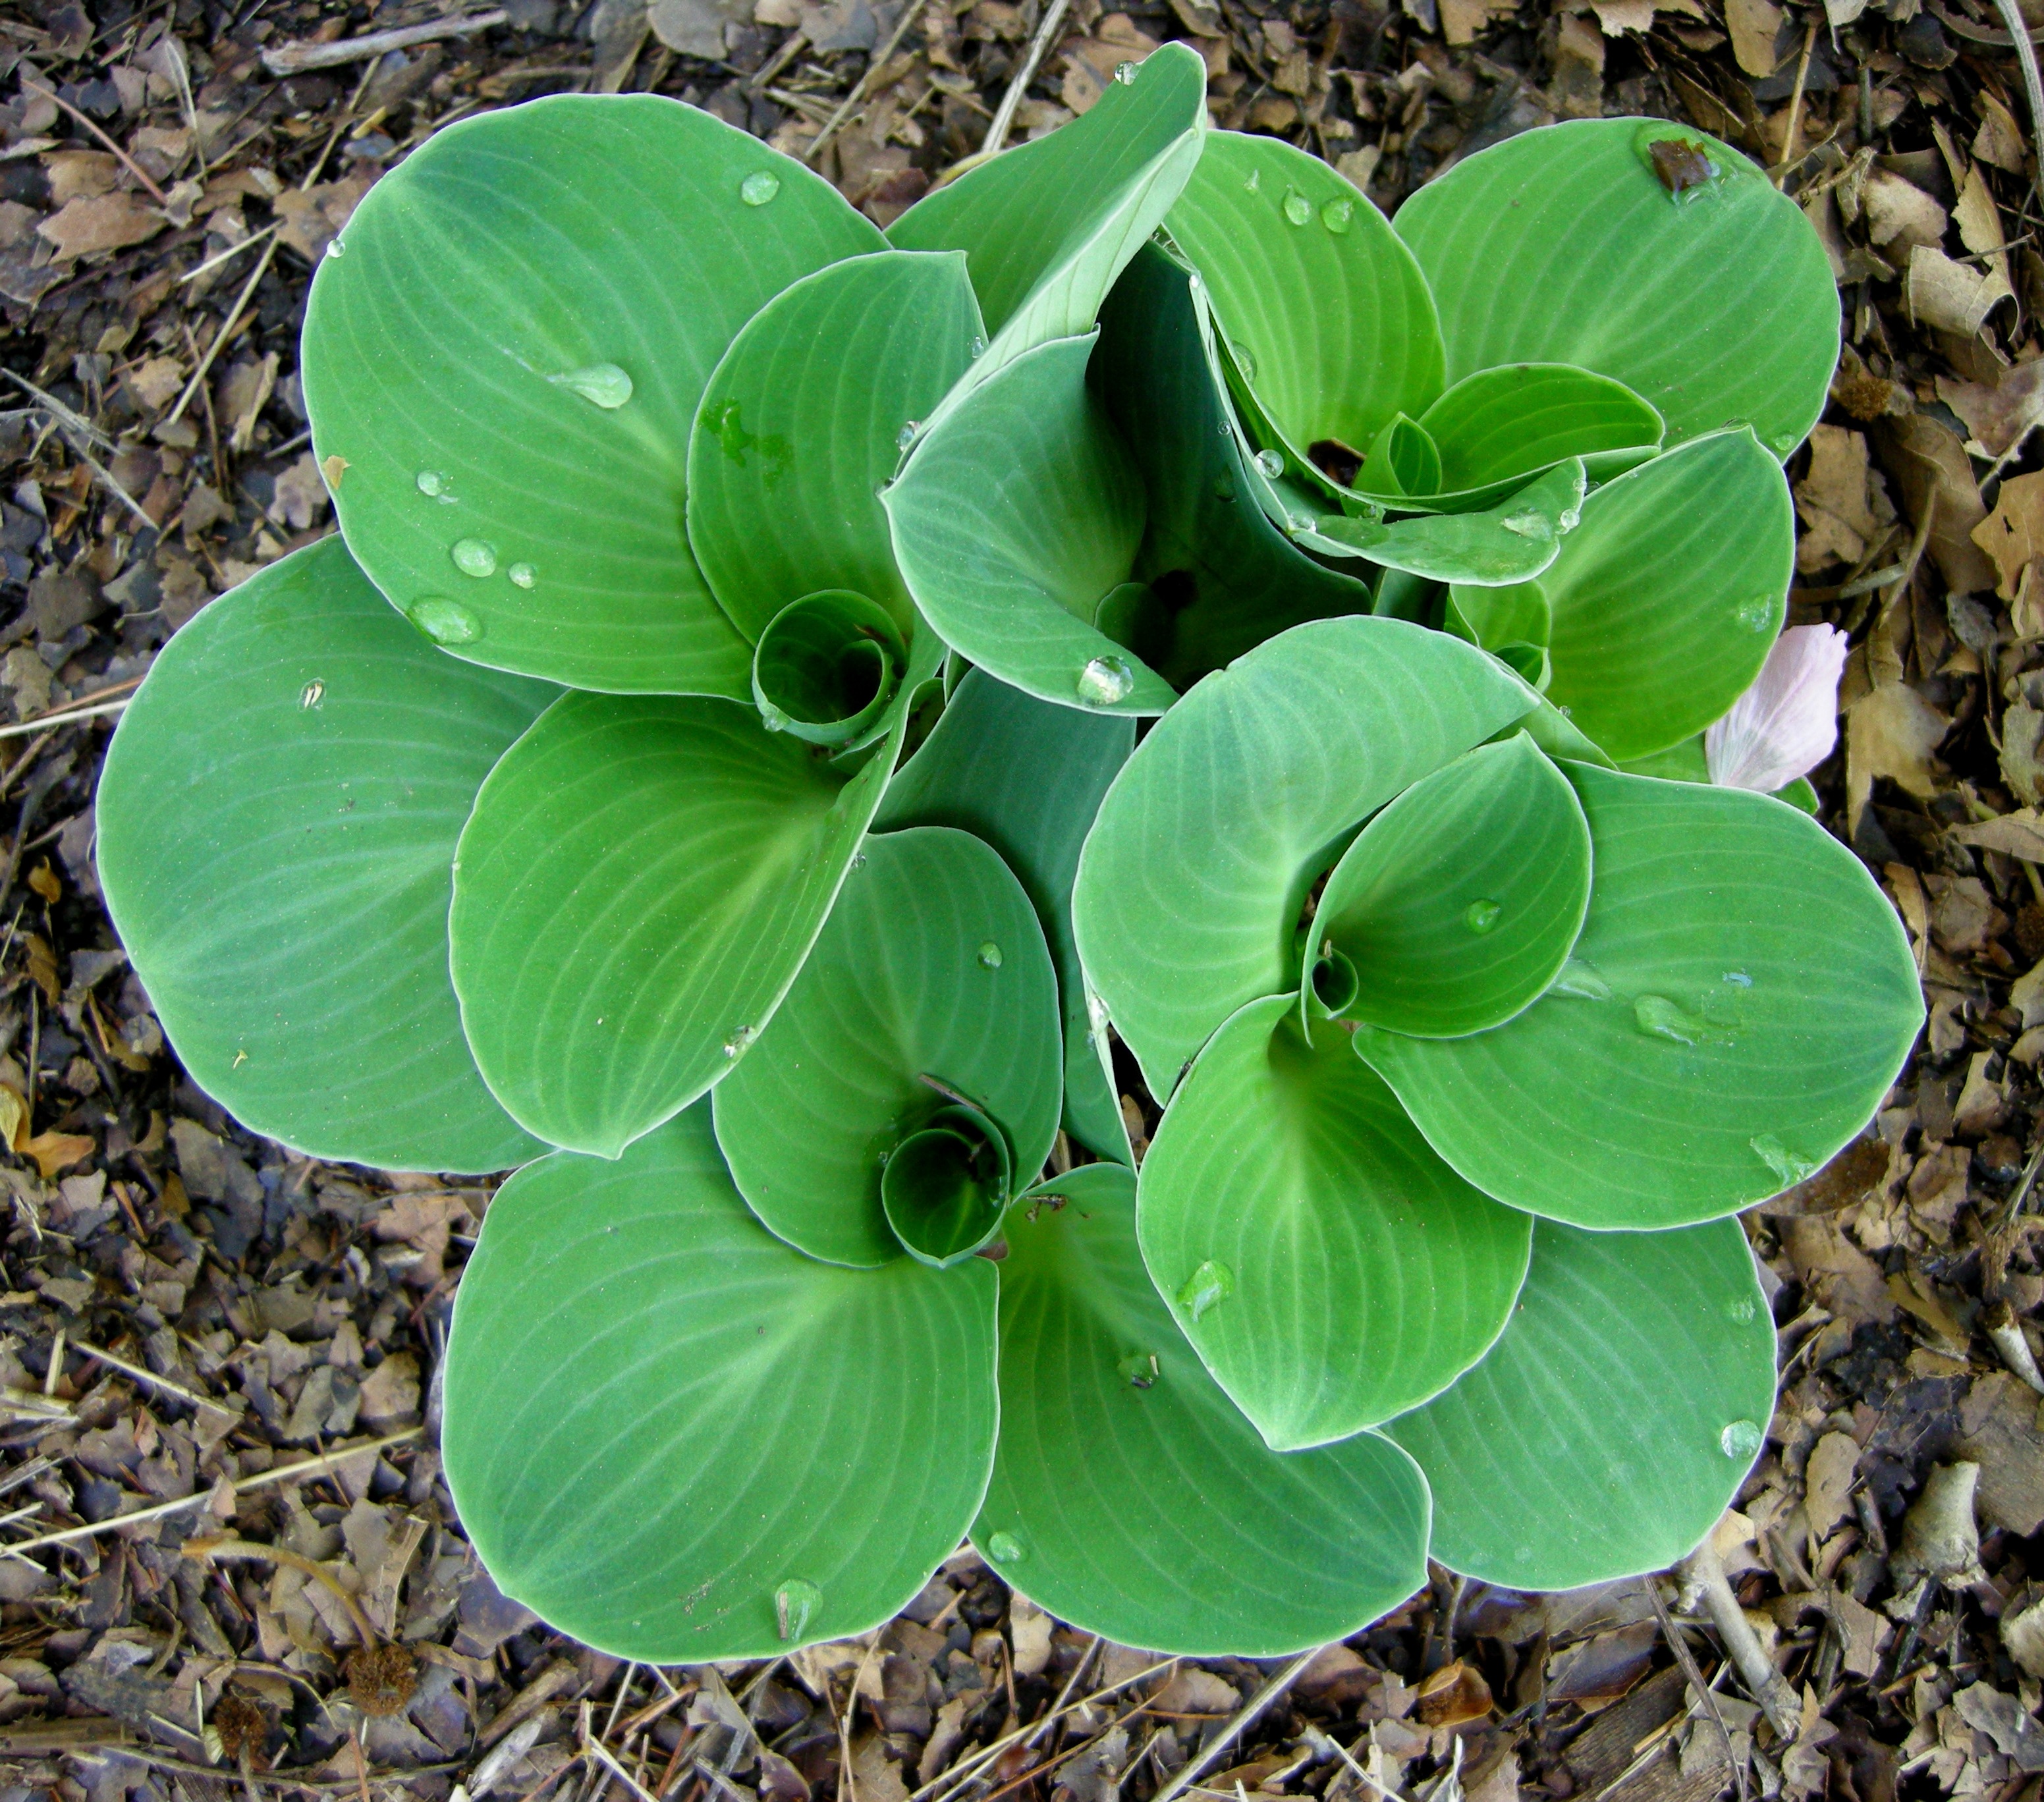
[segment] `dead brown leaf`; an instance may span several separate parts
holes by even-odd
[[[118,191],[73,200],[39,225],[37,232],[54,247],[54,261],[62,263],[129,247],[147,240],[163,229],[167,221],[136,194]]]

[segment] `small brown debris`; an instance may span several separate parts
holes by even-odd
[[[1342,486],[1351,486],[1366,460],[1366,455],[1338,439],[1331,437],[1316,440],[1308,446],[1308,459],[1331,481]]]
[[[213,1708],[209,1723],[218,1739],[222,1759],[229,1765],[239,1764],[245,1755],[251,1769],[259,1771],[268,1768],[264,1750],[269,1731],[268,1719],[257,1704],[230,1689]]]
[[[363,1712],[374,1717],[398,1715],[409,1705],[417,1689],[417,1666],[415,1656],[408,1647],[394,1644],[359,1646],[347,1659],[345,1670],[350,1696]]]
[[[1704,186],[1719,173],[1702,143],[1695,140],[1666,138],[1655,140],[1649,148],[1649,155],[1656,175],[1671,195],[1679,195],[1689,190]]]

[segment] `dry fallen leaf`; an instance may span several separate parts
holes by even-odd
[[[1984,89],[1976,95],[1976,104],[1982,121],[1971,147],[1973,155],[2012,175],[2021,175],[2024,171],[2022,132],[2007,106]]]
[[[167,221],[137,195],[121,191],[73,200],[40,224],[37,232],[54,247],[54,261],[62,263],[145,242],[163,229]]]
[[[1873,433],[1884,467],[1900,489],[1905,514],[1912,523],[1921,520],[1927,506],[1936,508],[1927,542],[1929,553],[1950,592],[1977,593],[1995,586],[1995,568],[1969,535],[1986,514],[1970,463],[1958,435],[1927,415],[1917,413],[1880,421]]]
[[[2044,418],[2044,358],[2009,367],[1992,384],[1969,383],[1939,375],[1934,382],[1938,397],[1965,422],[1971,436],[1967,448],[1970,454],[1997,459],[2010,455]]]
[[[1865,556],[1869,545],[1893,517],[1876,475],[1869,468],[1867,440],[1858,432],[1821,424],[1812,429],[1808,471],[1794,490],[1797,509],[1806,528],[1797,545],[1796,559],[1798,569],[1807,574],[1835,561],[1855,565]],[[1878,494],[1886,520],[1877,512],[1871,499]]]
[[[1877,687],[1854,703],[1846,716],[1848,819],[1856,826],[1869,801],[1873,781],[1885,777],[1919,799],[1929,800],[1936,792],[1932,755],[1952,724],[1950,717],[1931,705],[1911,686],[1897,682]]]
[[[1912,321],[1968,338],[1979,332],[1989,311],[2014,292],[2005,277],[1996,272],[1984,275],[1947,257],[1932,246],[1919,243],[1911,249],[1906,282],[1907,299]]]
[[[1994,510],[1973,529],[1971,537],[1996,566],[1997,593],[2005,600],[2014,600],[2024,567],[2044,552],[2044,473],[2012,476],[2003,481]]]
[[[63,1169],[91,1155],[96,1148],[92,1138],[47,1130],[21,1142],[17,1149],[34,1159],[45,1180],[52,1179]]]
[[[1935,247],[1941,242],[1948,222],[1947,210],[1930,194],[1898,175],[1876,167],[1869,172],[1861,191],[1861,205],[1869,238],[1877,247],[1898,246],[1894,254],[1898,259],[1915,247]]]
[[[1750,75],[1764,78],[1774,74],[1781,62],[1775,52],[1784,17],[1784,9],[1772,0],[1725,0],[1725,17],[1735,59],[1742,70]]]

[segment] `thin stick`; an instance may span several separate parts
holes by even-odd
[[[1800,1709],[1792,1689],[1765,1654],[1730,1586],[1723,1565],[1708,1537],[1679,1568],[1685,1580],[1694,1584],[1700,1591],[1720,1640],[1751,1693],[1784,1742],[1794,1738],[1800,1725]]]
[[[24,76],[21,85],[50,99],[72,118],[86,127],[136,179],[159,206],[168,206],[168,199],[161,189],[117,143],[84,113],[56,90]]]
[[[1744,1761],[1738,1757],[1714,1692],[1705,1682],[1693,1656],[1660,1594],[1656,1577],[1650,1575],[1643,1580],[1643,1587],[1652,1604],[1663,1635],[1679,1662],[1689,1684],[1704,1704],[1715,1725],[1735,1778],[1739,1802],[1747,1802],[1748,1789]]]
[[[1799,60],[1784,138],[1781,167],[1775,184],[1785,187],[1788,171],[1799,160],[1795,152],[1809,64],[1812,57],[1817,28],[1814,21],[1808,25]]]
[[[1042,59],[1055,37],[1068,9],[1069,0],[1053,0],[1031,43],[1024,62],[1012,78],[997,108],[978,155],[982,160],[999,152],[1005,145],[1013,118]]]
[[[803,162],[813,163],[862,98],[872,79],[892,58],[910,25],[921,14],[923,0],[905,0],[902,14],[884,47],[870,59],[856,84],[825,122],[816,137],[804,153]]]
[[[82,1341],[72,1341],[74,1349],[134,1379],[198,1407],[213,1409],[216,1412],[232,1412],[219,1402]]]
[[[2021,67],[2033,130],[2032,155],[2044,156],[2044,79],[2040,79],[2039,65],[2031,35],[2015,0],[1996,0],[1996,7],[2010,35]]]
[[[1170,1802],[1206,1773],[1248,1727],[1287,1691],[1324,1647],[1316,1647],[1303,1653],[1268,1681],[1230,1721],[1222,1733],[1154,1796],[1151,1802]]]
[[[129,697],[94,705],[40,717],[29,721],[0,728],[0,739],[12,738],[121,711],[133,697]]]
[[[498,9],[323,44],[297,43],[263,52],[261,61],[271,75],[279,76],[338,66],[449,37],[464,36],[506,23],[506,11]]]
[[[259,232],[209,258],[179,278],[179,284],[189,282],[251,248],[279,230],[281,225],[274,222]]]

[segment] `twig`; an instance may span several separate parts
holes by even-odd
[[[129,1377],[198,1407],[221,1413],[232,1413],[222,1404],[83,1342],[72,1341],[75,1351],[108,1366]]]
[[[181,1549],[182,1555],[200,1562],[217,1558],[253,1560],[286,1566],[319,1581],[342,1603],[363,1647],[373,1647],[378,1643],[378,1637],[355,1598],[340,1585],[332,1573],[314,1560],[282,1546],[267,1545],[229,1537],[206,1537],[187,1539]]]
[[[1788,167],[1800,161],[1796,154],[1796,145],[1808,74],[1818,26],[1814,20],[1808,26],[1798,63],[1784,136],[1782,173],[1777,178],[1777,186],[1785,185]]]
[[[988,158],[999,152],[1005,145],[1014,116],[1044,54],[1055,39],[1068,8],[1069,0],[1053,0],[1029,46],[1025,59],[1009,83],[997,108],[979,153],[980,159]]]
[[[128,697],[91,706],[43,716],[30,720],[0,728],[0,739],[12,738],[122,711],[133,697]]]
[[[2044,156],[2044,79],[2041,79],[2038,63],[2031,34],[2015,0],[1995,0],[1996,6],[2010,35],[2022,71],[2033,131],[2032,156]]]
[[[1700,1593],[1723,1648],[1784,1743],[1796,1738],[1801,1711],[1794,1692],[1765,1652],[1731,1588],[1722,1563],[1708,1537],[1679,1568],[1685,1581],[1692,1584]]]
[[[86,128],[120,162],[140,184],[160,207],[170,204],[165,194],[119,144],[80,110],[54,90],[23,76],[21,85],[52,100],[68,115]]]
[[[1270,1680],[1230,1720],[1224,1731],[1155,1796],[1151,1802],[1170,1802],[1212,1768],[1220,1758],[1255,1720],[1290,1688],[1299,1676],[1324,1648],[1316,1646],[1301,1654]]]
[[[884,47],[871,58],[854,87],[824,124],[817,136],[804,152],[802,161],[813,163],[863,96],[877,73],[890,60],[911,24],[920,16],[923,0],[904,0],[902,13]]]
[[[1694,1658],[1659,1592],[1658,1577],[1649,1574],[1642,1585],[1651,1602],[1663,1636],[1678,1661],[1689,1682],[1704,1704],[1716,1727],[1735,1781],[1739,1802],[1747,1802],[1748,1788],[1744,1761],[1739,1757],[1714,1693],[1704,1681]]]
[[[238,256],[280,229],[280,222],[274,222],[268,226],[210,257],[179,278],[179,284],[187,283]]]
[[[262,53],[263,65],[273,75],[283,76],[312,70],[341,66],[362,59],[379,57],[389,52],[450,37],[466,35],[505,24],[508,15],[501,8],[324,44],[300,43],[286,44]]]

